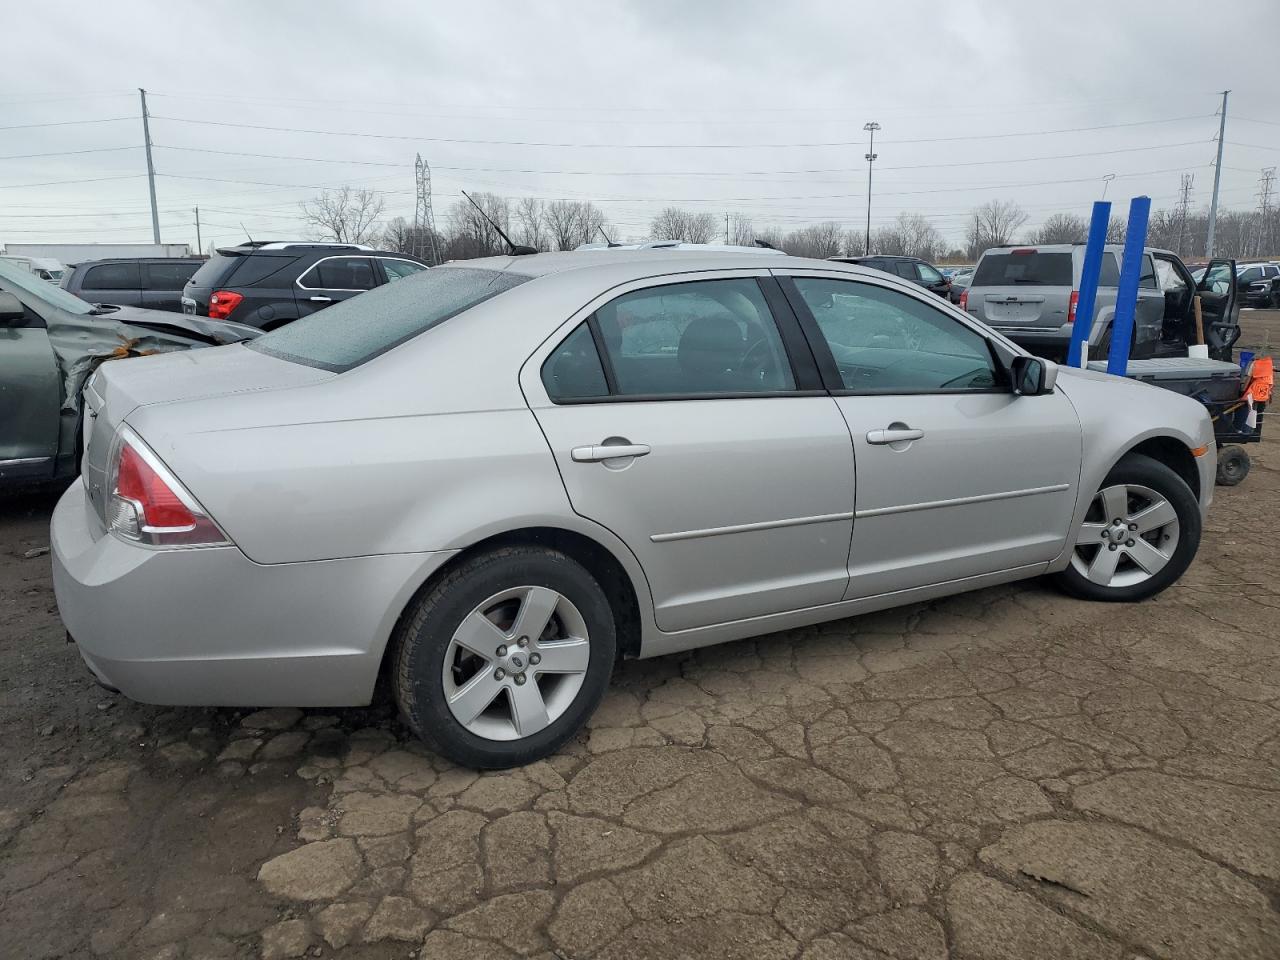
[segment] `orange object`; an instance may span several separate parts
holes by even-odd
[[[1199,447],[1191,449],[1191,452],[1194,457],[1198,458],[1205,455],[1210,449],[1208,445],[1204,445]]]
[[[1274,363],[1272,357],[1261,357],[1253,359],[1246,372],[1246,381],[1243,396],[1250,398],[1256,403],[1270,402],[1274,386]]]

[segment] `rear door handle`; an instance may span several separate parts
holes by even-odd
[[[574,462],[598,462],[615,459],[641,457],[647,455],[651,452],[650,446],[645,444],[602,444],[571,448],[571,457]]]
[[[881,445],[912,441],[920,439],[924,436],[924,432],[918,429],[902,428],[889,428],[869,431],[866,436],[867,442],[871,444]]]
[[[325,296],[311,296],[308,301],[315,303],[329,303],[333,302],[332,298]]]

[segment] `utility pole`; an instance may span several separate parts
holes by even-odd
[[[725,212],[725,243],[727,246],[730,242],[729,212]]]
[[[158,245],[161,243],[155,184],[155,174],[152,153],[152,143],[149,131],[149,116],[146,103],[146,90],[139,87],[144,135],[144,141],[149,187],[152,225],[153,231],[153,242]]]
[[[195,220],[195,224],[197,232],[197,253],[198,255],[203,253],[200,218],[198,205],[194,207]]]
[[[1180,256],[1182,254],[1186,223],[1189,210],[1190,199],[1194,182],[1194,174],[1186,173],[1181,175],[1180,197],[1178,205],[1178,217],[1179,221],[1176,251]]]
[[[868,165],[867,207],[865,239],[864,244],[864,255],[870,255],[870,233],[872,186],[872,174],[873,164],[878,155],[874,152],[874,136],[876,131],[881,129],[881,125],[876,122],[867,122],[862,129],[869,132],[870,136],[868,151],[865,155]]]
[[[1206,246],[1206,256],[1212,258],[1214,251],[1215,229],[1218,204],[1225,135],[1225,126],[1227,115],[1227,103],[1230,89],[1222,92],[1222,103],[1220,115],[1220,126],[1218,138],[1218,146],[1208,224]]]

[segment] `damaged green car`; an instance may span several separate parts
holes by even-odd
[[[69,478],[78,472],[82,412],[81,391],[87,379],[101,363],[135,356],[233,343],[260,335],[260,330],[242,325],[146,309],[90,303],[9,264],[0,262],[0,487]]]

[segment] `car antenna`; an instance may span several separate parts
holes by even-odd
[[[496,223],[466,191],[462,189],[463,196],[467,199],[498,234],[507,245],[511,256],[528,255],[536,254],[538,251],[533,247],[514,244]]]
[[[609,248],[621,247],[621,244],[613,242],[605,231],[602,225],[597,224],[597,229],[604,238]]]
[[[779,249],[764,239],[754,238],[753,243],[758,247],[775,250]]]
[[[242,221],[240,221],[240,224],[245,233],[248,240],[251,246],[252,246],[254,242],[251,236]]]

